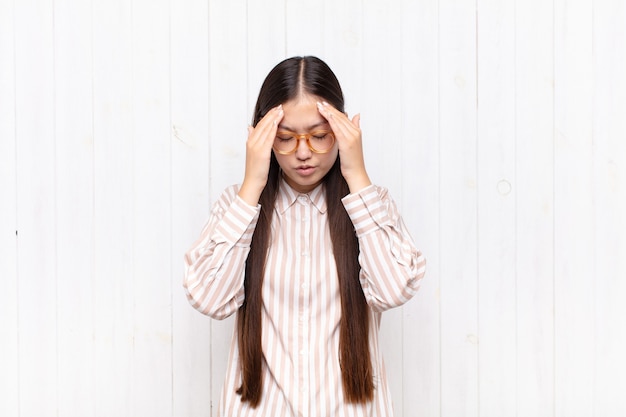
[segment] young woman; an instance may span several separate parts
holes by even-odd
[[[344,113],[344,97],[335,75],[324,62],[314,57],[296,57],[284,60],[271,71],[261,87],[247,141],[245,175],[241,185],[228,187],[217,201],[200,237],[185,256],[186,270],[184,284],[192,306],[214,319],[223,319],[236,312],[237,318],[218,415],[226,417],[341,416],[377,417],[392,416],[392,406],[378,340],[381,312],[407,302],[416,292],[425,269],[425,259],[415,247],[387,190],[371,184],[364,165],[358,114],[350,120]]]

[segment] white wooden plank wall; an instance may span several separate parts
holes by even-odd
[[[211,204],[224,187],[243,178],[245,133],[262,79],[277,61],[292,55],[315,54],[325,59],[335,70],[345,90],[349,115],[361,112],[367,163],[373,180],[391,190],[414,237],[428,258],[428,272],[419,295],[405,306],[385,314],[382,337],[397,416],[616,417],[626,415],[626,181],[626,4],[621,0],[327,0],[323,1],[117,0],[0,0],[0,416],[215,416],[233,320],[216,323],[190,308],[182,290],[182,255],[201,230]]]

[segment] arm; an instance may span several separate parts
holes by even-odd
[[[250,244],[258,216],[259,208],[248,205],[237,194],[238,188],[233,186],[226,189],[214,206],[210,217],[199,238],[184,256],[185,272],[183,284],[188,298],[192,306],[204,314],[216,319],[223,319],[234,314],[244,301],[244,282],[245,264],[250,248]]]
[[[425,259],[419,250],[417,250],[397,210],[396,206],[386,189],[371,185],[356,193],[350,194],[342,200],[347,211],[354,224],[360,247],[359,262],[361,267],[360,280],[368,304],[376,311],[383,311],[404,304],[416,293],[425,272]]]

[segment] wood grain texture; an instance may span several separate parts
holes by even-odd
[[[485,0],[477,2],[477,151],[477,204],[478,332],[478,391],[480,416],[516,416],[516,356],[517,350],[516,327],[516,247],[515,198],[517,189],[515,167],[515,2],[496,2]]]
[[[19,408],[19,386],[16,382],[19,377],[18,309],[17,242],[18,236],[17,213],[17,187],[16,132],[15,49],[14,6],[13,2],[0,2],[0,56],[2,60],[0,67],[0,266],[0,328],[1,332],[0,345],[0,415],[17,415]]]
[[[17,223],[17,263],[18,343],[19,348],[18,359],[19,376],[16,382],[19,392],[19,412],[25,415],[52,415],[58,408],[58,398],[56,384],[58,380],[57,289],[57,250],[56,197],[55,122],[54,118],[55,86],[53,28],[53,10],[51,2],[26,1],[15,3],[15,35],[15,125],[17,197],[16,201]]]
[[[477,179],[477,137],[476,12],[474,4],[442,0],[439,4],[439,174],[440,217],[439,264],[441,298],[441,416],[448,417],[461,415],[477,416],[479,411],[478,396],[478,290]]]
[[[182,288],[182,256],[201,231],[212,203],[225,187],[243,180],[246,132],[263,77],[278,61],[293,55],[318,55],[330,64],[343,86],[349,116],[361,112],[367,168],[374,182],[389,188],[429,266],[420,293],[406,305],[383,315],[382,343],[397,416],[488,416],[553,417],[579,415],[623,416],[625,412],[626,286],[626,218],[626,81],[626,8],[621,0],[433,1],[285,1],[113,0],[106,2],[0,1],[0,414],[10,416],[215,416],[234,320],[212,321],[190,308]]]
[[[171,231],[172,235],[170,260],[171,264],[172,342],[172,416],[206,417],[211,415],[210,400],[211,391],[210,320],[196,312],[187,301],[182,285],[183,271],[183,255],[197,237],[210,209],[209,188],[209,64],[208,53],[209,49],[208,2],[200,1],[171,3],[170,23],[171,27],[170,87],[171,97]]]

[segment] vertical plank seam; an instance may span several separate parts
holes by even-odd
[[[437,135],[438,139],[437,146],[437,168],[438,172],[437,179],[437,187],[438,191],[437,200],[437,211],[439,214],[437,220],[438,235],[437,244],[437,251],[439,255],[439,261],[437,267],[437,272],[439,279],[438,321],[439,341],[438,340],[439,352],[439,415],[442,416],[443,404],[443,366],[442,353],[441,349],[442,345],[442,296],[441,292],[442,286],[442,267],[441,256],[442,250],[441,237],[441,187],[442,183],[441,178],[441,143],[442,139],[441,134],[441,44],[441,1],[437,0],[437,116],[438,120],[437,125]]]
[[[96,362],[96,354],[97,348],[96,344],[95,311],[95,300],[96,296],[95,292],[96,284],[96,212],[96,162],[95,112],[96,103],[95,94],[95,47],[94,22],[94,0],[90,0],[90,7],[91,49],[91,111],[92,163],[92,214],[91,235],[92,239],[91,252],[91,314],[92,330],[91,334],[92,346],[91,358],[94,365]],[[96,416],[97,412],[96,391],[96,371],[94,366],[93,377],[91,384],[91,389],[93,401],[92,404],[92,415]]]
[[[557,404],[556,391],[556,373],[557,369],[556,356],[556,347],[557,343],[556,336],[557,329],[556,310],[557,305],[556,288],[556,264],[555,260],[556,248],[556,225],[554,220],[556,215],[556,123],[556,93],[557,89],[556,68],[557,43],[556,30],[556,0],[552,0],[552,97],[552,255],[552,311],[553,311],[552,324],[552,416],[556,417]]]
[[[286,0],[283,2],[284,6],[283,22],[284,42],[284,57],[286,57],[288,52],[288,26],[287,22],[288,16],[288,3]]]
[[[401,411],[401,415],[407,415],[405,411],[406,407],[405,394],[405,377],[406,369],[404,365],[405,361],[404,352],[405,344],[404,331],[405,333],[404,320],[404,310],[401,319],[401,339],[400,343],[401,349],[401,367],[402,371],[400,381],[401,379],[401,385],[400,389],[401,397],[401,404],[399,404]],[[406,197],[404,194],[404,175],[400,175],[399,181],[400,183],[401,196],[400,207],[400,212],[404,213],[405,204],[404,203]],[[401,91],[405,91],[402,87],[404,79],[404,60],[400,60],[400,83]],[[404,108],[400,107],[400,121],[399,126],[404,127]],[[404,40],[403,31],[401,28],[400,33],[400,51],[403,52]],[[401,144],[399,148],[404,149],[405,138],[404,134],[400,134],[400,140]],[[400,2],[399,9],[400,7],[400,16],[403,16],[403,2]],[[402,99],[400,103],[402,107],[403,101]]]
[[[480,354],[481,350],[480,345],[480,286],[480,184],[479,160],[480,154],[479,126],[480,122],[479,115],[479,13],[478,0],[474,0],[474,28],[475,32],[474,41],[474,67],[475,107],[474,122],[475,120],[474,132],[475,150],[474,163],[476,190],[474,195],[475,201],[475,221],[476,243],[475,252],[476,266],[475,289],[476,308],[475,312],[476,316],[475,323],[478,342],[476,346],[475,358],[476,362],[476,372],[475,376],[476,384],[476,415],[480,417],[481,404],[480,385],[481,387],[480,370]]]
[[[131,196],[131,208],[130,219],[131,223],[130,252],[130,286],[132,293],[130,296],[132,303],[130,310],[132,327],[130,332],[129,360],[130,358],[129,375],[130,380],[129,387],[129,400],[127,406],[129,415],[134,415],[136,403],[135,398],[135,389],[136,368],[134,367],[135,347],[137,323],[136,314],[136,284],[135,280],[136,266],[135,255],[136,233],[134,228],[136,217],[136,200],[137,196],[136,191],[136,136],[135,101],[136,97],[135,90],[136,70],[135,49],[136,51],[135,26],[135,0],[129,0],[130,30],[130,92],[130,113],[131,117],[130,142],[130,154],[131,168],[130,172]]]
[[[517,60],[518,56],[517,43],[517,10],[518,0],[514,0],[513,9],[513,90],[513,177],[512,181],[513,185],[513,235],[514,289],[514,321],[515,325],[514,348],[515,361],[514,370],[515,374],[514,381],[514,387],[515,391],[514,396],[514,416],[519,416],[519,400],[518,396],[519,390],[519,362],[518,337],[519,333],[518,312],[518,247],[518,193],[517,188],[518,168],[517,147],[518,143],[517,96]]]
[[[207,128],[208,136],[207,141],[206,160],[209,166],[207,172],[208,177],[207,186],[207,196],[211,204],[212,177],[211,172],[211,157],[212,153],[211,128],[212,124],[211,111],[212,100],[210,99],[212,86],[210,81],[212,73],[211,64],[211,7],[212,1],[208,0],[207,11],[207,72],[207,87],[208,91],[207,98]],[[213,320],[210,320],[208,328],[209,332],[208,360],[209,364],[209,375],[213,375]],[[213,378],[209,376],[209,415],[212,417],[214,410],[214,387]]]
[[[169,233],[169,277],[169,295],[170,343],[170,415],[174,417],[175,390],[174,359],[174,269],[172,260],[174,259],[173,238],[173,203],[174,195],[173,190],[174,186],[173,177],[173,139],[172,134],[173,128],[172,105],[172,0],[168,0],[168,109],[169,121],[168,125],[169,139]]]
[[[19,160],[18,143],[17,139],[18,135],[17,120],[17,59],[16,10],[15,4],[17,0],[13,0],[12,4],[13,36],[13,76],[14,80],[13,87],[14,92],[13,96],[14,136],[15,184],[15,225],[16,229],[15,244],[15,275],[16,283],[15,281],[16,300],[20,300],[19,248],[20,250],[18,230],[19,232],[19,180],[19,173],[18,164]],[[21,357],[20,352],[22,351],[20,347],[20,311],[19,304],[16,304],[16,325],[17,369],[17,406],[18,416],[21,416]]]
[[[53,267],[54,283],[54,313],[55,339],[54,343],[55,349],[55,365],[54,363],[56,386],[54,387],[55,397],[55,406],[58,414],[59,404],[60,379],[59,372],[59,315],[58,262],[58,235],[57,231],[58,217],[58,174],[57,170],[58,166],[57,161],[57,113],[56,109],[57,99],[57,72],[56,67],[57,57],[56,40],[57,42],[56,23],[56,0],[51,0],[51,9],[52,65],[52,133],[53,151],[51,156],[53,160],[52,166],[53,198],[53,219],[52,231],[54,238],[54,247],[52,251],[54,263]]]
[[[595,218],[594,213],[596,209],[596,200],[597,188],[593,186],[595,173],[595,139],[593,125],[594,127],[595,111],[594,98],[596,91],[594,87],[595,76],[594,55],[594,13],[595,9],[593,0],[588,0],[591,11],[589,19],[591,32],[590,47],[590,55],[587,57],[590,61],[591,102],[589,118],[591,127],[590,132],[590,170],[589,174],[590,178],[591,192],[591,216],[590,221],[593,232],[591,236],[593,249],[591,252],[591,271],[595,271],[596,259],[596,235]],[[591,362],[592,368],[590,400],[591,402],[591,413],[595,416],[596,379],[597,373],[597,353],[596,322],[592,317],[591,324],[591,336],[593,341]],[[595,317],[596,307],[597,305],[596,300],[597,280],[593,278],[591,290],[592,294],[591,303],[591,310]]]

